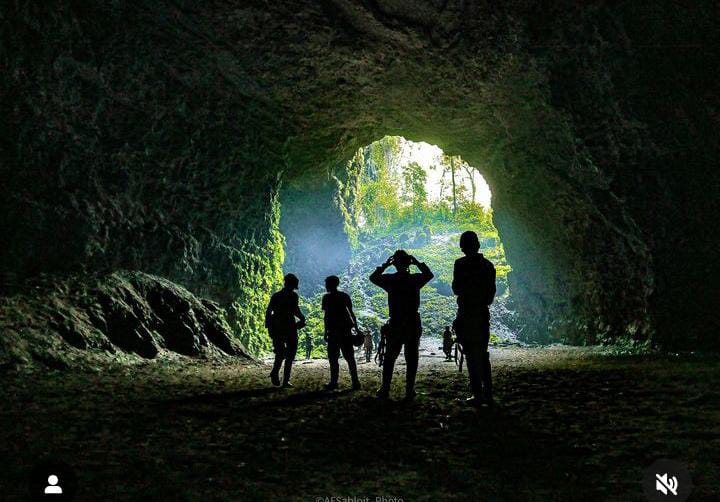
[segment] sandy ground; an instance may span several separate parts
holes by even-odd
[[[283,390],[270,387],[266,364],[199,361],[181,359],[130,366],[110,366],[95,372],[56,372],[3,375],[0,441],[2,448],[0,483],[3,500],[27,500],[27,474],[40,459],[50,457],[70,462],[78,478],[77,500],[323,500],[327,497],[397,497],[406,500],[645,500],[639,483],[644,469],[659,457],[680,460],[690,469],[695,487],[690,500],[716,500],[720,491],[720,364],[717,357],[613,356],[597,348],[502,348],[491,351],[498,403],[494,409],[471,409],[462,401],[467,395],[466,376],[433,352],[434,340],[423,351],[416,402],[400,403],[404,365],[398,364],[392,402],[382,403],[372,398],[379,381],[379,369],[373,364],[360,364],[362,391],[350,392],[346,368],[341,366],[341,391],[329,393],[320,390],[328,375],[326,361],[300,361],[293,376],[294,389]]]

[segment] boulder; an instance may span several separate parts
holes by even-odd
[[[0,326],[4,335],[0,342],[0,363],[18,366],[34,362],[47,366],[61,368],[71,366],[74,361],[85,359],[85,354],[108,359],[119,353],[150,360],[164,353],[174,353],[196,357],[248,356],[243,344],[235,339],[224,317],[224,310],[212,301],[198,298],[183,287],[164,279],[140,272],[124,271],[101,276],[76,277],[62,280],[52,279],[49,287],[41,284],[19,294],[0,300]]]

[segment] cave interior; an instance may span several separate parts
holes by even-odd
[[[19,1],[2,9],[0,43],[0,175],[0,366],[4,371],[60,371],[93,367],[107,360],[131,365],[172,353],[213,361],[260,358],[271,349],[262,319],[270,294],[281,286],[283,273],[318,252],[302,253],[293,226],[334,244],[320,251],[329,271],[347,267],[351,247],[337,203],[337,184],[357,150],[388,135],[429,143],[478,167],[492,191],[493,220],[513,269],[508,278],[523,343],[620,346],[660,354],[713,354],[719,349],[720,262],[718,256],[720,172],[719,95],[720,43],[715,2],[553,2],[407,1],[237,2],[233,0],[108,2],[89,0],[54,5]]]

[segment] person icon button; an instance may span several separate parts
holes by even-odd
[[[41,501],[53,500],[57,502],[74,499],[78,489],[78,478],[73,467],[66,462],[58,458],[45,457],[36,464],[29,473],[28,480],[29,497],[24,500]]]
[[[48,485],[45,487],[44,494],[48,495],[49,494],[62,494],[63,492],[61,486],[58,485],[59,481],[58,476],[50,474],[47,479]]]

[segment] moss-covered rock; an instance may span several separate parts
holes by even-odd
[[[132,360],[137,356],[148,360],[169,352],[194,357],[248,356],[245,347],[234,338],[223,311],[214,302],[198,298],[184,288],[165,279],[138,272],[116,272],[111,274],[97,277],[75,277],[63,280],[47,277],[36,283],[30,292],[0,299],[0,365],[11,366],[39,363],[54,367],[64,367],[110,357],[121,360]]]

